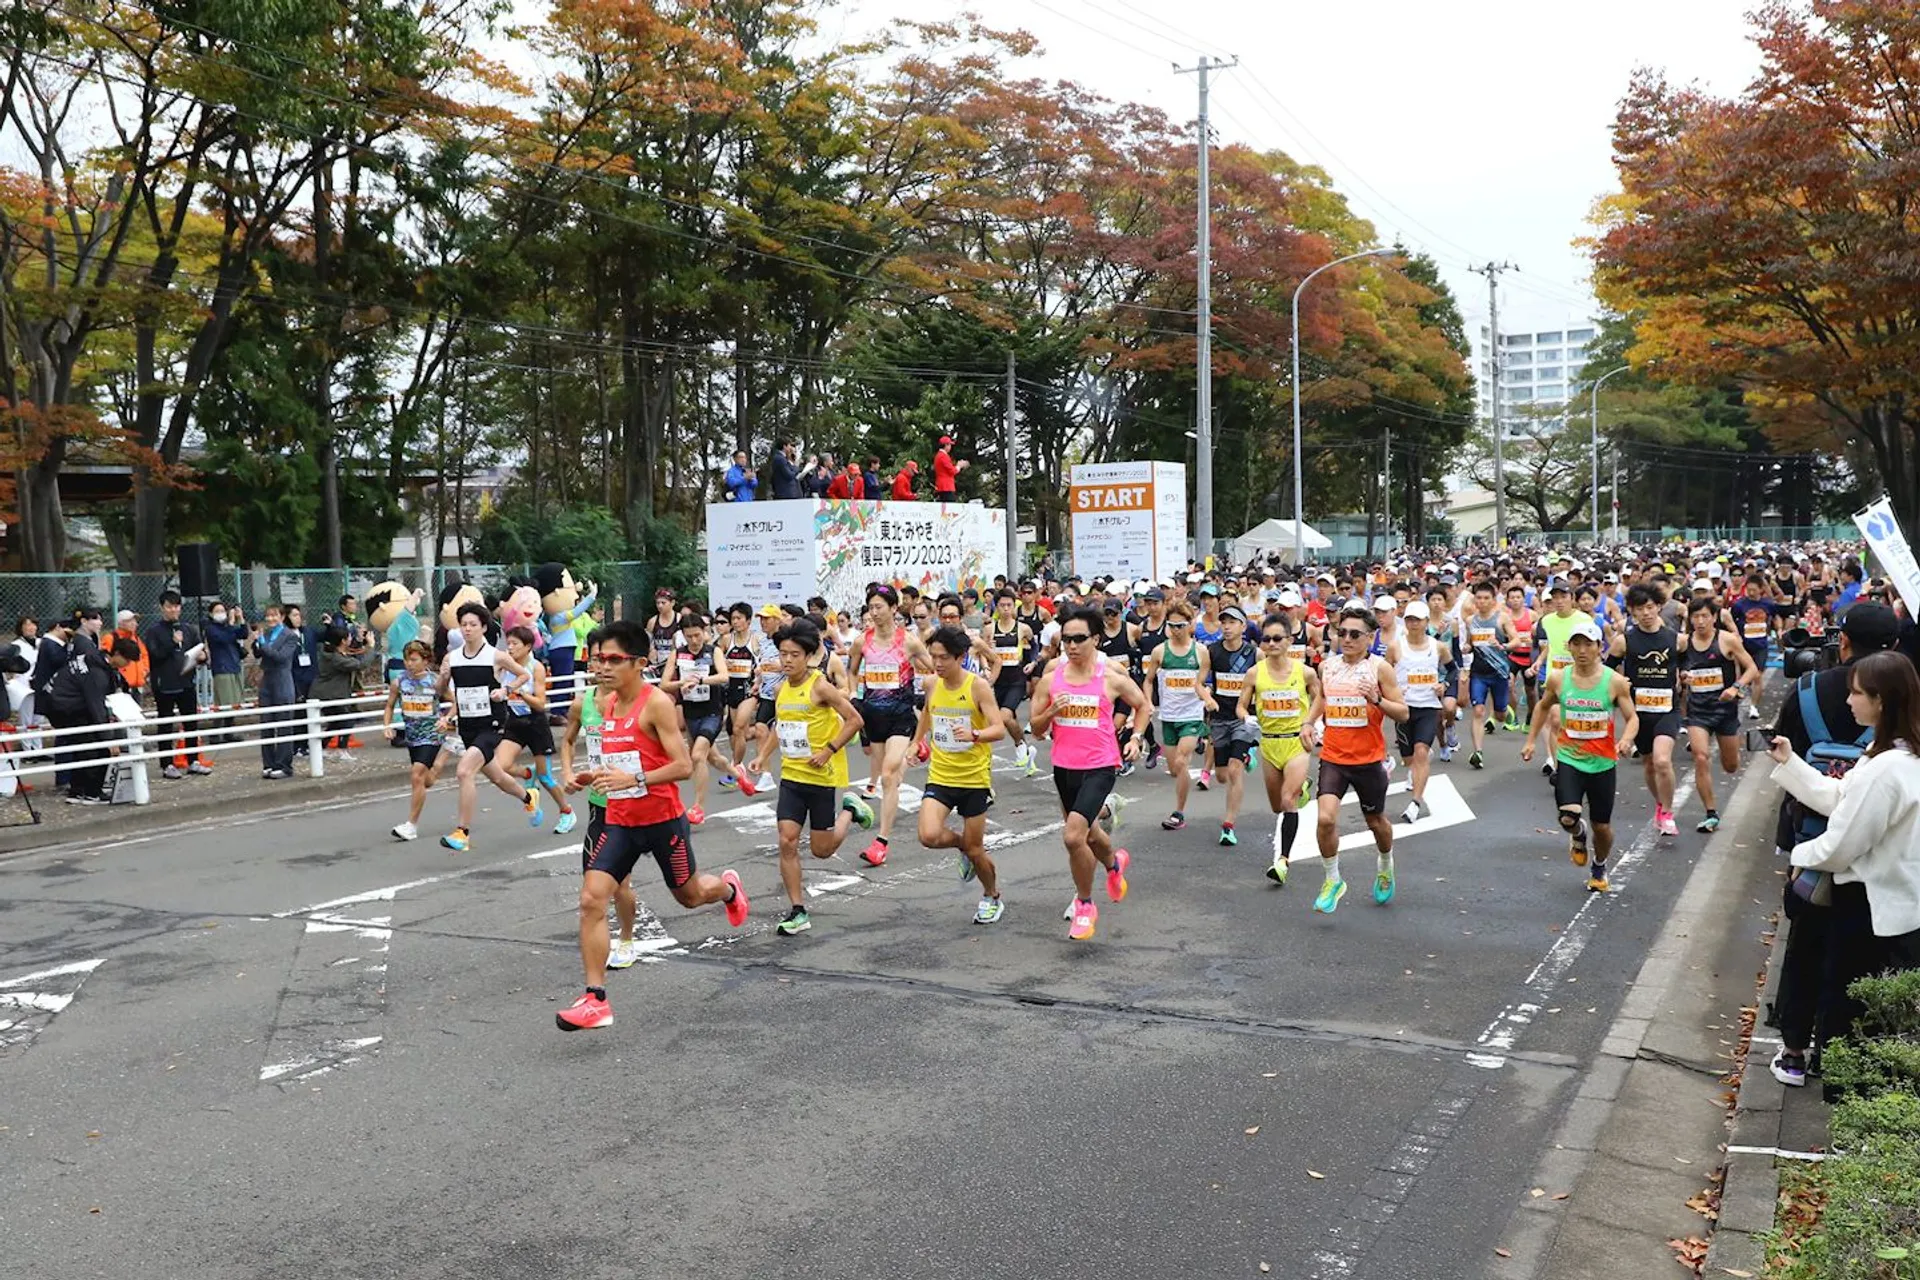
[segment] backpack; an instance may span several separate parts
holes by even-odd
[[[1831,778],[1841,778],[1859,762],[1873,742],[1873,729],[1867,726],[1853,742],[1835,741],[1819,707],[1814,685],[1817,672],[1806,672],[1796,680],[1796,690],[1803,722],[1811,742],[1804,758],[1817,770]],[[1793,891],[1803,899],[1816,905],[1828,905],[1831,900],[1831,874],[1804,868],[1796,874],[1792,884]],[[1797,843],[1812,839],[1824,832],[1828,824],[1827,816],[1815,812],[1797,801],[1792,801],[1791,820]]]

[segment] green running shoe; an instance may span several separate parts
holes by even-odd
[[[1329,915],[1334,913],[1347,890],[1347,885],[1343,878],[1324,883],[1313,904],[1313,910]]]
[[[1278,886],[1283,888],[1287,885],[1289,866],[1287,859],[1276,857],[1272,864],[1267,868],[1266,873],[1267,878]]]
[[[783,936],[792,936],[810,929],[811,925],[809,915],[804,907],[794,906],[789,912],[776,926],[776,932]]]
[[[1395,874],[1391,867],[1377,873],[1374,884],[1373,897],[1377,905],[1387,905],[1393,899],[1395,891]]]
[[[1237,833],[1231,824],[1222,823],[1218,843],[1222,846],[1233,846],[1238,844]]]
[[[841,807],[853,815],[855,822],[864,829],[872,829],[875,820],[872,806],[855,793],[850,792],[843,797]]]

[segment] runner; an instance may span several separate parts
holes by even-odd
[[[1373,612],[1360,604],[1343,607],[1336,621],[1339,650],[1325,659],[1320,672],[1323,736],[1317,788],[1317,835],[1324,873],[1323,885],[1313,904],[1316,911],[1332,915],[1347,890],[1340,870],[1337,827],[1341,801],[1350,787],[1355,791],[1365,823],[1374,836],[1378,856],[1373,899],[1381,906],[1393,900],[1396,885],[1391,825],[1384,812],[1388,779],[1384,725],[1387,718],[1402,724],[1410,717],[1391,664],[1367,651],[1381,625]]]
[[[812,663],[822,644],[818,627],[803,618],[780,629],[775,636],[784,673],[776,697],[776,732],[783,765],[776,808],[781,878],[791,907],[775,928],[784,937],[811,929],[799,858],[799,838],[803,822],[810,828],[810,853],[821,860],[835,855],[855,822],[867,830],[875,824],[872,808],[851,792],[836,802],[838,790],[849,783],[845,746],[858,736],[864,722],[845,692]]]
[[[390,830],[395,839],[406,841],[418,839],[418,824],[427,795],[451,754],[445,746],[437,693],[439,679],[431,672],[431,646],[418,640],[407,643],[403,651],[403,671],[390,682],[383,726],[388,740],[405,744],[410,760],[411,791],[408,818]]]
[[[1600,628],[1589,618],[1576,621],[1565,639],[1573,661],[1560,671],[1550,674],[1533,714],[1521,755],[1524,762],[1532,759],[1540,732],[1557,708],[1559,713],[1554,752],[1559,766],[1553,776],[1560,826],[1569,833],[1569,857],[1575,867],[1590,867],[1586,887],[1591,892],[1608,892],[1606,865],[1613,848],[1612,816],[1617,794],[1617,764],[1619,753],[1630,749],[1640,730],[1631,687],[1625,676],[1602,666]],[[1627,722],[1616,738],[1613,715],[1618,708]]]
[[[665,672],[668,663],[678,646],[679,616],[676,610],[675,594],[671,588],[662,587],[655,590],[656,614],[648,623],[649,647],[649,670],[656,679]]]
[[[1451,652],[1427,632],[1431,611],[1426,601],[1414,600],[1406,606],[1400,635],[1391,644],[1385,660],[1392,666],[1409,714],[1397,724],[1396,743],[1401,759],[1409,764],[1411,795],[1401,820],[1410,824],[1431,813],[1424,799],[1437,735],[1441,730],[1443,691],[1458,682]]]
[[[502,672],[525,678],[527,670],[485,639],[493,618],[484,606],[470,601],[459,607],[456,617],[460,643],[450,645],[439,678],[438,701],[453,703],[453,715],[443,721],[443,729],[454,728],[463,746],[456,772],[459,788],[457,826],[439,841],[445,847],[462,853],[470,848],[471,826],[477,802],[477,778],[482,773],[504,793],[521,802],[532,826],[539,826],[542,815],[538,793],[508,776],[493,760],[502,738],[498,719],[502,705],[496,700]]]
[[[1746,577],[1742,593],[1730,602],[1729,610],[1739,631],[1746,653],[1758,675],[1750,687],[1751,698],[1746,713],[1748,719],[1759,719],[1758,699],[1769,663],[1772,637],[1779,631],[1782,612],[1773,601],[1765,597],[1767,585],[1757,568]]]
[[[755,791],[771,790],[776,782],[769,768],[779,743],[775,731],[777,693],[784,679],[784,669],[773,637],[788,620],[789,614],[779,606],[767,603],[757,612],[761,630],[756,640],[756,690],[755,727],[756,755],[750,766],[741,770],[741,776],[755,774]]]
[[[1535,658],[1533,637],[1537,618],[1529,605],[1527,589],[1523,586],[1515,585],[1508,588],[1505,594],[1507,612],[1512,622],[1514,636],[1510,649],[1514,669],[1521,677],[1512,684],[1510,702],[1503,727],[1510,732],[1519,732],[1530,717],[1537,690],[1532,674]]]
[[[1654,801],[1656,830],[1662,835],[1677,835],[1677,821],[1672,809],[1675,786],[1673,751],[1682,721],[1676,701],[1678,674],[1678,635],[1662,621],[1663,594],[1657,588],[1638,583],[1627,592],[1626,603],[1632,621],[1625,632],[1615,634],[1609,643],[1609,655],[1619,661],[1619,669],[1629,682],[1640,725],[1633,747],[1642,760],[1647,788]]]
[[[991,791],[992,744],[1008,732],[988,682],[962,666],[972,644],[962,628],[943,626],[934,631],[927,646],[937,677],[919,714],[915,737],[916,744],[932,743],[928,782],[919,808],[918,831],[921,844],[928,849],[959,849],[959,876],[963,883],[977,878],[983,892],[972,920],[977,924],[995,924],[1004,913],[995,864],[984,848],[986,817]],[[948,813],[959,812],[963,827],[957,834],[945,826]],[[996,603],[1011,599],[1007,592]]]
[[[1142,678],[1141,625],[1127,620],[1123,603],[1110,599],[1100,606],[1101,627],[1096,633],[1096,645],[1101,654],[1119,664],[1137,684]],[[1116,707],[1113,727],[1118,745],[1124,749],[1133,734],[1131,717],[1125,707]],[[1135,769],[1134,757],[1126,755],[1121,772],[1122,777],[1129,776]],[[1064,649],[1056,632],[1056,649]],[[1038,699],[1038,683],[1036,679],[1034,698]],[[1064,627],[1065,611],[1060,616]],[[1156,589],[1148,595],[1159,596]],[[1157,603],[1165,603],[1163,595]],[[1062,652],[1051,656],[1067,656]]]
[[[861,691],[862,742],[866,745],[870,772],[865,794],[873,796],[872,778],[880,780],[880,812],[878,833],[859,857],[873,868],[885,865],[899,805],[899,793],[916,723],[914,670],[928,664],[927,650],[910,630],[899,625],[896,609],[899,597],[891,586],[870,586],[866,600],[870,627],[851,650],[849,674]]]
[[[733,604],[728,611],[729,630],[719,643],[724,646],[723,659],[728,677],[724,698],[731,759],[737,763],[734,778],[722,777],[719,782],[723,790],[737,785],[743,795],[750,797],[758,791],[753,775],[737,766],[748,758],[748,748],[755,743],[758,706],[756,668],[765,642],[777,664],[777,653],[764,636],[756,637],[752,632],[753,611],[745,602]]]
[[[1143,595],[1143,614],[1134,632],[1128,675],[1151,695],[1152,685],[1145,673],[1145,659],[1165,643],[1168,637],[1168,615],[1172,582],[1164,579]],[[1147,727],[1143,763],[1147,770],[1155,769],[1161,761],[1162,746],[1157,737],[1154,722],[1150,720]],[[1132,773],[1133,761],[1129,757],[1122,776]],[[1103,642],[1101,650],[1110,652]],[[1124,746],[1127,739],[1123,736],[1120,743]]]
[[[1484,741],[1490,717],[1497,724],[1506,720],[1511,710],[1512,672],[1516,657],[1516,623],[1509,612],[1498,605],[1495,584],[1483,578],[1472,589],[1473,610],[1464,618],[1463,631],[1471,656],[1465,681],[1467,701],[1470,710],[1471,768],[1484,769]]]
[[[1572,631],[1582,621],[1593,621],[1592,617],[1575,611],[1572,588],[1564,578],[1554,578],[1547,584],[1548,608],[1539,615],[1534,628],[1533,636],[1536,655],[1533,670],[1538,692],[1543,698],[1546,680],[1570,666],[1573,658],[1566,642]],[[1542,775],[1552,779],[1555,763],[1548,761],[1542,764]]]
[[[1090,940],[1094,935],[1098,912],[1091,898],[1094,864],[1105,866],[1108,900],[1117,903],[1126,897],[1130,855],[1096,824],[1111,794],[1121,760],[1138,758],[1152,705],[1124,669],[1092,647],[1100,619],[1091,609],[1077,608],[1062,614],[1060,637],[1067,655],[1049,664],[1038,685],[1030,723],[1036,736],[1051,731],[1053,775],[1065,818],[1063,837],[1076,892],[1068,910],[1070,940]],[[1121,702],[1133,708],[1133,733],[1123,750],[1112,729],[1114,707]]]
[[[1226,795],[1218,844],[1229,847],[1238,843],[1235,825],[1243,797],[1245,772],[1260,743],[1258,725],[1241,712],[1247,674],[1259,660],[1258,649],[1246,641],[1247,619],[1243,607],[1234,603],[1221,610],[1222,639],[1210,645],[1206,656],[1215,704],[1209,709],[1209,728],[1216,767],[1223,773]]]
[[[691,754],[695,803],[685,812],[690,826],[704,825],[710,776],[709,761],[718,759],[725,779],[734,780],[736,772],[733,762],[718,754],[718,742],[724,722],[723,690],[729,681],[729,670],[714,647],[707,643],[707,619],[696,613],[685,618],[681,625],[681,642],[659,687],[680,703]]]
[[[1000,718],[1015,746],[1013,763],[1028,779],[1039,774],[1035,747],[1027,742],[1019,722],[1018,707],[1028,696],[1032,662],[1037,648],[1037,630],[1017,617],[1015,592],[1003,586],[995,595],[995,607],[989,640],[1001,660],[1001,670],[992,687],[992,694]]]
[[[1747,648],[1736,636],[1718,625],[1718,612],[1711,598],[1702,598],[1689,607],[1690,630],[1680,657],[1680,674],[1686,690],[1685,724],[1693,758],[1695,785],[1706,812],[1696,831],[1713,832],[1721,825],[1712,778],[1710,740],[1717,743],[1721,766],[1730,777],[1740,768],[1740,741],[1739,704],[1741,687],[1756,688],[1763,675]]]
[[[1174,786],[1175,808],[1160,826],[1167,830],[1182,830],[1186,824],[1184,812],[1192,783],[1188,766],[1195,746],[1207,737],[1206,714],[1216,706],[1208,686],[1209,666],[1206,650],[1194,642],[1192,634],[1193,608],[1183,600],[1170,607],[1166,621],[1168,640],[1146,654],[1144,665],[1148,688],[1157,690],[1162,740],[1168,754],[1168,766]]]
[[[504,672],[493,696],[503,707],[501,742],[494,752],[494,765],[507,776],[524,776],[552,796],[560,813],[555,834],[570,834],[578,820],[551,768],[554,746],[548,712],[547,668],[532,655],[539,636],[530,625],[520,625],[509,630],[504,638],[508,656],[528,673],[523,677]],[[530,766],[523,770],[515,767],[522,749],[530,758]],[[530,816],[530,824],[538,828],[541,819],[538,810]]]
[[[1299,824],[1299,810],[1307,795],[1311,724],[1320,716],[1320,685],[1315,671],[1292,655],[1293,632],[1284,617],[1273,617],[1262,622],[1262,661],[1253,669],[1246,713],[1259,729],[1261,770],[1271,810],[1281,816],[1267,877],[1282,888],[1286,884],[1291,853]]]
[[[603,767],[602,741],[605,700],[610,696],[603,684],[607,669],[600,658],[601,630],[597,627],[587,635],[581,647],[587,651],[587,682],[570,704],[559,746],[563,777],[570,780],[580,773],[592,774]],[[613,906],[619,932],[612,942],[606,968],[618,970],[630,967],[639,959],[633,935],[639,909],[630,873],[614,890]],[[582,877],[591,869],[594,851],[605,828],[607,798],[604,793],[590,785],[586,788],[588,822],[581,850]],[[575,742],[583,744],[585,769],[575,767]]]
[[[1446,586],[1435,586],[1426,593],[1425,602],[1429,611],[1428,633],[1440,650],[1443,679],[1440,689],[1441,713],[1433,755],[1442,762],[1450,762],[1458,746],[1457,727],[1459,700],[1457,696],[1462,655],[1453,602]]]
[[[597,788],[607,796],[606,825],[595,845],[579,896],[579,937],[586,992],[569,1007],[555,1014],[556,1025],[564,1031],[607,1027],[613,1018],[604,984],[610,946],[606,909],[619,884],[628,878],[641,855],[652,854],[674,899],[686,909],[722,901],[730,927],[739,928],[748,918],[750,903],[736,873],[730,868],[717,877],[697,871],[677,782],[690,776],[693,766],[670,699],[644,681],[641,665],[650,657],[649,636],[637,624],[615,620],[602,630],[600,652],[606,690],[600,767],[569,776],[570,790]]]

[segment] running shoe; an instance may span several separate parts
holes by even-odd
[[[440,844],[444,847],[455,851],[466,852],[470,846],[469,834],[464,828],[455,828],[452,832],[440,838]]]
[[[1068,937],[1072,940],[1088,940],[1094,936],[1098,912],[1096,905],[1090,900],[1076,900],[1072,907],[1071,924]]]
[[[213,770],[209,765],[202,761],[197,760],[189,763],[187,767],[187,774],[195,776],[207,776],[212,774]]]
[[[567,834],[574,830],[578,821],[578,812],[570,809],[561,813],[555,827],[555,833],[561,835]]]
[[[730,774],[723,774],[717,779],[717,784],[722,791],[732,791],[736,789],[737,784],[735,776]]]
[[[870,866],[879,867],[886,863],[888,854],[888,845],[886,841],[876,837],[860,854],[861,859]]]
[[[860,787],[860,795],[865,799],[870,801],[878,798],[879,791],[875,780],[870,778]]]
[[[1421,800],[1411,800],[1400,817],[1403,822],[1411,824],[1426,816],[1430,816],[1430,808]]]
[[[1386,905],[1393,900],[1396,885],[1394,869],[1390,866],[1377,872],[1373,889],[1373,898],[1377,905]]]
[[[290,769],[274,768],[264,771],[262,777],[269,780],[284,780],[289,779],[293,776]]]
[[[632,967],[639,959],[639,950],[632,939],[615,939],[611,945],[606,967],[611,970],[622,970]]]
[[[1677,822],[1676,817],[1672,810],[1662,808],[1656,810],[1656,827],[1660,835],[1667,836],[1673,836],[1678,834]]]
[[[727,869],[721,873],[721,880],[733,889],[733,897],[725,903],[726,916],[730,927],[738,928],[745,924],[749,916],[749,899],[742,883],[734,869]]]
[[[1440,747],[1435,754],[1437,761],[1445,763],[1450,762],[1453,758],[1455,747],[1451,745]]]
[[[1013,756],[1013,763],[1016,768],[1024,768],[1029,762],[1031,758],[1031,747],[1024,742],[1016,746]]]
[[[1109,795],[1105,808],[1108,819],[1108,834],[1117,834],[1120,828],[1124,811],[1132,801],[1126,797],[1114,793]]]
[[[1234,846],[1238,843],[1236,831],[1233,824],[1222,822],[1218,842],[1222,846]]]
[[[1595,874],[1591,875],[1586,882],[1586,889],[1593,893],[1605,893],[1610,892],[1610,883],[1600,869],[1596,867]]]
[[[770,771],[762,771],[754,784],[757,790],[772,790],[776,784],[776,779]]]
[[[1066,921],[1072,921],[1075,908],[1077,904],[1077,898],[1070,898],[1069,902],[1063,912],[1061,918]]]
[[[1781,1047],[1770,1062],[1770,1070],[1775,1079],[1788,1087],[1805,1087],[1808,1072],[1805,1054]]]
[[[1710,833],[1718,830],[1721,824],[1720,816],[1715,812],[1710,810],[1696,827],[1696,832]]]
[[[1327,880],[1314,900],[1313,909],[1318,913],[1333,914],[1347,891],[1347,886],[1344,879]]]
[[[1541,768],[1542,776],[1551,782],[1554,776],[1554,764],[1550,761],[1542,764]]]
[[[542,825],[544,815],[539,792],[535,790],[528,790],[523,801],[523,807],[528,817],[529,827],[538,828]]]
[[[754,796],[759,790],[763,789],[761,785],[748,777],[746,773],[742,772],[734,775],[733,780],[737,786],[741,795],[750,798]]]
[[[863,829],[871,829],[874,824],[874,815],[872,807],[862,798],[849,792],[842,800],[841,807],[853,815],[854,821]]]
[[[1107,872],[1107,891],[1110,901],[1117,903],[1125,899],[1129,889],[1129,883],[1126,877],[1126,872],[1130,866],[1131,858],[1130,854],[1125,848],[1115,849],[1113,866]]]
[[[1761,719],[1761,714],[1755,704],[1749,703],[1747,710],[1746,715],[1749,720],[1757,720]]]
[[[1197,787],[1202,791],[1210,790],[1213,780],[1212,770],[1202,769],[1198,774],[1195,780]]]
[[[1444,747],[1450,753],[1460,747],[1457,724],[1449,724],[1446,730]]]
[[[1276,855],[1271,865],[1267,868],[1266,873],[1267,878],[1278,886],[1284,888],[1288,882],[1289,862],[1283,857]]]
[[[1586,827],[1583,818],[1569,834],[1569,858],[1573,866],[1582,867],[1587,865],[1589,855],[1588,850]]]
[[[1162,751],[1160,746],[1156,744],[1147,749],[1145,761],[1145,767],[1150,771],[1155,769],[1159,766],[1162,756]]]
[[[418,830],[415,824],[410,821],[405,821],[392,828],[391,833],[395,839],[403,841],[412,841],[418,839]]]
[[[805,908],[797,905],[790,908],[789,912],[776,926],[776,932],[783,936],[792,936],[811,929],[810,918]]]
[[[609,1003],[604,999],[588,991],[567,1008],[556,1013],[555,1017],[558,1028],[564,1031],[604,1028],[611,1025],[613,1018]]]
[[[975,924],[990,924],[998,922],[1004,913],[1004,905],[1000,899],[983,897],[979,902],[973,920]]]
[[[172,764],[167,764],[162,771],[163,777],[170,780],[179,780],[186,776],[185,771],[179,766]]]
[[[977,874],[973,862],[964,852],[957,856],[957,870],[960,881],[966,883],[973,881]]]
[[[1039,776],[1041,770],[1037,760],[1037,751],[1030,748],[1028,757],[1023,769],[1021,776],[1028,779]]]
[[[1477,770],[1484,769],[1485,765],[1483,753],[1476,749],[1470,756],[1468,761],[1471,767]]]
[[[1186,825],[1185,817],[1182,811],[1175,810],[1161,822],[1162,829],[1170,831],[1184,829]]]
[[[685,812],[688,821],[691,826],[700,826],[704,824],[707,816],[705,810],[701,807],[696,805],[688,808]]]
[[[1119,776],[1123,778],[1131,776],[1135,772],[1136,766],[1134,761],[1130,760],[1124,760],[1120,770]]]

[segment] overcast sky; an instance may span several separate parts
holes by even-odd
[[[1739,92],[1758,67],[1743,13],[1754,0],[1616,0],[1604,6],[1577,6],[1549,0],[1372,0],[1346,5],[1266,0],[970,0],[964,6],[993,26],[1026,28],[1045,48],[1024,73],[1078,81],[1106,97],[1152,104],[1182,122],[1196,117],[1195,77],[1172,74],[1173,62],[1192,67],[1200,53],[1242,62],[1213,80],[1212,113],[1217,139],[1282,150],[1325,167],[1349,201],[1390,242],[1397,236],[1438,258],[1473,330],[1486,319],[1486,282],[1465,268],[1494,259],[1516,262],[1521,272],[1502,277],[1502,329],[1555,327],[1590,311],[1586,260],[1569,242],[1584,232],[1591,202],[1616,186],[1610,159],[1610,123],[1632,70],[1644,64],[1726,95]],[[823,37],[856,37],[899,17],[933,17],[928,0],[846,0],[821,16]]]

